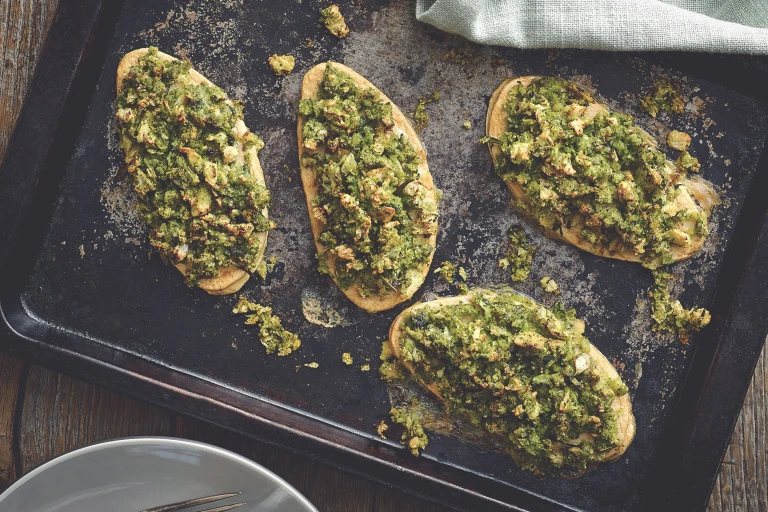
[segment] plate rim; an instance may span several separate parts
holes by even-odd
[[[0,495],[0,505],[19,488],[42,473],[60,464],[84,455],[115,447],[139,446],[152,444],[179,447],[193,448],[227,458],[271,480],[289,492],[309,512],[319,512],[317,508],[298,490],[277,474],[260,464],[246,457],[226,449],[207,443],[169,436],[131,436],[97,442],[62,454],[35,468],[18,479]]]

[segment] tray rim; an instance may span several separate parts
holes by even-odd
[[[124,1],[84,0],[61,0],[47,37],[35,75],[0,170],[0,218],[11,219],[0,224],[0,274],[13,284],[0,290],[0,349],[50,368],[184,414],[188,414],[282,448],[401,489],[421,497],[454,508],[493,510],[576,510],[550,499],[506,483],[423,458],[404,456],[398,444],[381,442],[299,412],[101,344],[85,343],[79,336],[38,323],[24,310],[19,294],[26,276],[9,257],[20,253],[24,243],[19,236],[20,227],[30,222],[47,225],[46,215],[28,214],[30,202],[38,198],[36,182],[57,152],[71,149],[66,146],[45,145],[30,154],[24,142],[31,138],[59,142],[60,124],[79,95],[89,99],[91,94],[77,89],[84,83],[95,82],[106,58],[106,46],[93,43],[111,37]],[[715,301],[720,300],[729,314],[719,319],[719,332],[700,337],[690,361],[684,384],[671,408],[669,420],[662,433],[662,445],[675,447],[655,463],[667,469],[658,475],[674,475],[677,470],[688,476],[684,481],[649,477],[646,488],[654,482],[667,483],[640,506],[642,510],[664,510],[676,503],[702,511],[707,503],[768,330],[768,315],[757,315],[757,328],[747,333],[732,321],[730,313],[738,304],[768,303],[768,289],[756,289],[756,279],[717,289]],[[748,253],[739,258],[745,269],[768,269],[768,217],[763,207],[763,219]],[[708,439],[696,420],[703,417],[731,418],[718,428],[713,452],[717,457],[702,457],[696,447]],[[722,66],[717,79],[706,78],[729,86],[768,105],[768,92],[759,87],[765,80],[745,84],[727,83],[734,73],[722,73]],[[677,69],[692,68],[701,77],[701,65],[711,66],[712,55],[686,56],[681,65],[673,54],[658,55],[661,62],[672,61]],[[741,370],[737,383],[730,379],[727,393],[713,384],[731,376],[734,368]],[[738,351],[726,341],[746,336]],[[745,66],[719,58],[720,64],[744,70]],[[768,153],[765,149],[757,167],[765,167]],[[756,173],[746,200],[754,196]],[[733,251],[733,242],[726,251],[724,265]],[[14,173],[14,188],[5,187]],[[683,397],[695,399],[688,407]],[[59,86],[51,96],[51,83]],[[732,241],[740,234],[738,224]],[[756,70],[764,79],[768,72]],[[315,428],[313,433],[301,430]]]

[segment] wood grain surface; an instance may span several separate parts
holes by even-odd
[[[207,442],[235,451],[275,471],[308,497],[322,512],[440,512],[446,510],[372,482],[276,449],[219,428],[129,399],[118,394],[24,362],[0,353],[0,491],[26,472],[60,454],[97,441],[130,435],[172,435]],[[768,511],[768,357],[764,348],[708,507],[708,512]],[[0,161],[3,156],[30,82],[49,25],[53,17],[58,0],[0,0]]]

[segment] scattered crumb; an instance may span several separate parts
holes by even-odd
[[[462,281],[456,284],[460,295],[464,295],[468,293],[468,288],[465,283],[467,279],[467,274],[465,268],[457,265],[448,261],[444,261],[438,268],[434,270],[434,273],[440,274],[441,278],[448,284],[454,284],[456,273]]]
[[[467,130],[471,130],[472,128],[472,126],[470,120],[467,119],[466,121],[465,119],[462,126]]]
[[[439,100],[441,95],[436,91],[426,98],[421,98],[418,100],[418,104],[412,116],[414,120],[417,130],[422,131],[428,127],[430,121],[426,109],[426,105]]]
[[[328,30],[332,34],[338,38],[344,38],[348,36],[350,31],[337,5],[331,5],[321,11],[321,20]]]
[[[491,68],[494,74],[496,73],[497,69],[505,64],[505,62],[503,58],[499,57],[493,57],[490,62]]]
[[[699,172],[701,167],[699,161],[689,153],[686,151],[681,153],[675,162],[678,169],[685,172]]]
[[[454,280],[454,276],[457,269],[457,265],[452,263],[448,261],[443,261],[438,268],[434,270],[434,273],[439,274],[442,278],[445,281],[449,284],[453,284]]]
[[[83,259],[85,255],[84,245],[81,244],[78,248],[81,259]]]
[[[274,53],[268,60],[270,66],[275,74],[279,76],[284,75],[290,74],[293,70],[295,66],[295,60],[293,56],[288,55],[284,55],[280,56]]]
[[[686,106],[686,110],[695,116],[700,117],[704,116],[707,105],[707,101],[695,95]]]
[[[553,278],[549,276],[545,276],[540,280],[540,284],[543,289],[547,292],[552,293],[560,293],[559,286]]]
[[[260,341],[265,348],[268,355],[277,352],[277,356],[286,356],[296,350],[301,346],[301,342],[298,336],[284,328],[280,318],[272,314],[272,308],[249,301],[245,296],[241,296],[239,302],[232,311],[233,314],[247,314],[245,322],[246,325],[259,325],[259,337]]]
[[[370,364],[368,363],[361,365],[360,368],[361,371],[364,372],[370,371]]]
[[[389,426],[382,420],[377,427],[376,430],[381,439],[386,440],[387,438],[384,434],[385,431],[389,429]]]
[[[443,59],[449,62],[462,65],[471,65],[476,64],[484,58],[476,48],[468,45],[460,47],[451,47],[449,51],[444,55]]]
[[[510,279],[515,282],[521,282],[526,280],[530,274],[533,255],[536,249],[533,245],[528,245],[527,237],[521,228],[512,226],[508,231],[507,251],[506,256],[498,261],[498,265],[503,269],[511,269]]]
[[[709,128],[717,123],[710,118],[709,117],[705,119],[703,123],[703,128],[704,130],[708,130]]]
[[[411,407],[393,407],[390,411],[392,421],[401,425],[405,428],[401,436],[401,443],[407,446],[414,456],[419,456],[419,450],[424,450],[428,444],[428,439],[415,408]]]
[[[666,79],[656,81],[652,85],[649,94],[642,98],[640,101],[641,108],[650,115],[655,118],[660,111],[682,114],[684,111],[686,103],[682,94],[682,85],[678,82],[672,82]]]
[[[257,267],[255,273],[263,280],[265,280],[269,272],[273,270],[279,261],[274,255],[267,260],[263,259],[262,260]]]
[[[310,38],[306,38],[303,44],[303,47],[306,48],[310,48],[314,46],[314,41]]]
[[[667,139],[667,143],[669,147],[678,151],[686,151],[691,143],[691,136],[684,132],[673,130],[668,133]]]
[[[234,342],[232,342],[231,345],[232,348],[236,350],[238,349],[238,347],[236,343]]]
[[[669,272],[657,269],[653,271],[654,286],[648,293],[651,307],[651,318],[653,322],[653,330],[677,333],[678,337],[683,344],[687,344],[691,334],[697,332],[710,323],[711,319],[710,312],[703,308],[684,309],[679,300],[672,300],[670,290],[673,277]]]
[[[347,365],[349,365],[353,364],[353,360],[350,353],[346,352],[342,354],[342,362]]]
[[[315,369],[319,367],[319,364],[316,362],[312,362],[310,363],[306,363],[302,365],[297,365],[295,368],[296,372],[297,372],[303,367],[301,366],[310,368]]]

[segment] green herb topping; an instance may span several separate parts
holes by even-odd
[[[338,38],[344,38],[348,36],[350,31],[337,5],[331,5],[321,11],[321,22],[325,25],[329,32]]]
[[[289,55],[281,55],[273,54],[268,60],[270,66],[275,74],[279,76],[290,74],[293,70],[295,66],[295,60],[293,56]]]
[[[676,130],[671,130],[667,137],[667,142],[668,146],[675,150],[682,151],[686,151],[690,145],[692,140],[690,135],[687,134],[687,133]]]
[[[233,310],[233,314],[247,314],[245,324],[250,325],[259,324],[259,339],[266,349],[266,354],[272,354],[276,352],[278,356],[286,356],[290,354],[301,346],[301,341],[297,335],[285,329],[282,325],[280,318],[272,314],[272,308],[255,303],[248,300],[243,295]]]
[[[422,131],[429,126],[430,121],[429,116],[426,110],[426,105],[433,102],[439,101],[440,97],[439,92],[435,91],[430,96],[418,99],[418,104],[413,114],[413,117],[416,128],[420,131]]]
[[[498,146],[502,154],[496,163],[496,172],[509,184],[521,187],[527,199],[516,205],[546,228],[556,231],[565,228],[577,231],[582,241],[614,253],[629,249],[643,259],[645,265],[652,267],[673,262],[670,246],[680,238],[676,233],[685,220],[695,219],[685,236],[707,236],[707,217],[705,212],[678,208],[676,202],[683,178],[641,130],[634,125],[632,117],[604,109],[574,84],[560,78],[542,77],[525,86],[519,84],[512,88],[504,106],[509,126],[498,139],[483,139]]]
[[[683,114],[685,106],[685,101],[682,94],[682,89],[680,83],[674,83],[666,79],[653,82],[650,93],[640,100],[640,104],[643,110],[653,117],[656,117],[660,111],[671,112]]]
[[[679,170],[683,172],[700,172],[700,164],[698,160],[685,150],[683,153],[681,153],[676,161],[676,165]]]
[[[672,301],[670,295],[671,273],[659,270],[653,270],[654,288],[648,293],[651,300],[651,316],[654,323],[654,329],[668,332],[677,333],[681,342],[685,343],[689,341],[691,333],[697,332],[710,323],[711,315],[706,309],[700,308],[684,309],[679,300]]]
[[[536,249],[533,245],[528,245],[527,237],[522,229],[518,227],[511,227],[508,231],[508,237],[507,252],[505,257],[499,260],[499,267],[511,270],[510,276],[512,281],[521,282],[527,279],[530,273],[533,255]]]
[[[440,275],[445,282],[449,284],[453,284],[455,275],[457,270],[457,265],[448,261],[444,261],[434,272]]]
[[[550,276],[544,276],[540,281],[541,286],[546,292],[559,294],[560,292],[558,283]]]
[[[471,294],[469,303],[417,308],[405,319],[400,344],[402,362],[412,366],[418,381],[437,388],[449,412],[461,413],[473,423],[508,441],[508,450],[519,466],[539,474],[579,473],[585,470],[605,452],[615,448],[621,444],[613,402],[615,398],[627,393],[627,387],[618,379],[607,377],[590,355],[590,344],[583,334],[584,323],[575,318],[573,310],[549,310],[528,299],[508,291],[497,293],[478,291]]]
[[[259,149],[264,145],[259,138],[245,129],[238,130],[236,126],[242,118],[242,104],[228,100],[226,93],[216,86],[192,83],[189,75],[191,63],[160,59],[156,48],[151,48],[127,73],[117,100],[117,120],[126,163],[139,199],[139,212],[148,226],[151,246],[169,263],[188,265],[187,283],[192,286],[201,278],[216,276],[220,268],[231,266],[255,272],[261,260],[264,241],[258,237],[274,226],[264,214],[270,199],[269,190],[251,173],[248,151],[252,148]]]
[[[419,166],[421,159],[405,134],[396,128],[392,116],[392,104],[383,101],[376,90],[358,88],[350,77],[328,64],[319,90],[319,99],[301,99],[299,114],[304,117],[303,133],[302,164],[313,169],[318,192],[312,203],[311,215],[323,224],[319,242],[327,249],[318,256],[321,272],[333,274],[342,290],[355,285],[362,296],[402,292],[416,279],[420,279],[423,266],[429,262],[433,251],[430,239],[437,231],[438,210],[432,191],[420,179]],[[333,256],[330,270],[326,252]]]
[[[404,430],[401,436],[402,443],[406,445],[413,455],[418,456],[420,450],[424,450],[428,444],[428,438],[421,424],[420,418],[413,408],[407,407],[393,407],[390,412],[392,421],[403,426]]]
[[[442,57],[446,61],[465,66],[477,64],[483,59],[483,55],[480,52],[477,47],[466,45],[459,47],[451,47],[447,53]]]

